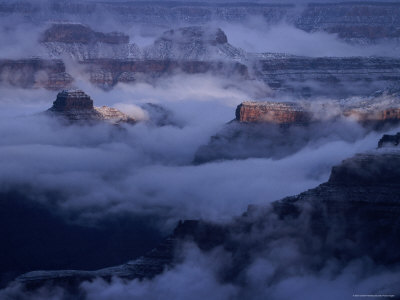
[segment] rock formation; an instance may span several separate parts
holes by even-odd
[[[400,262],[400,254],[397,250],[400,244],[398,217],[400,213],[400,151],[394,150],[389,152],[380,149],[375,151],[358,155],[344,161],[333,169],[328,181],[313,189],[292,197],[288,197],[264,206],[250,206],[245,214],[229,223],[220,225],[199,221],[186,221],[179,224],[172,235],[153,251],[139,259],[121,266],[91,272],[81,271],[48,271],[32,272],[19,277],[18,281],[30,289],[49,284],[76,288],[83,281],[99,277],[107,279],[113,276],[129,279],[140,278],[150,278],[161,272],[166,266],[170,268],[179,262],[174,255],[183,241],[190,241],[206,252],[217,247],[226,251],[231,259],[229,265],[223,264],[217,267],[219,280],[230,283],[236,282],[259,255],[264,259],[273,259],[274,248],[287,246],[290,248],[288,261],[283,260],[276,266],[274,282],[297,275],[290,272],[319,272],[325,268],[329,268],[329,262],[336,261],[338,266],[344,266],[351,261],[366,258],[378,266],[389,266]],[[297,268],[291,268],[294,263]]]
[[[311,122],[312,113],[304,108],[300,103],[288,102],[244,102],[237,106],[236,113],[236,120],[240,122],[249,123],[255,123],[262,122],[278,124],[298,124]]]
[[[108,107],[107,106],[97,107],[93,106],[93,100],[81,90],[65,90],[57,94],[57,99],[53,102],[53,106],[46,112],[51,115],[61,116],[69,121],[95,122],[106,121],[114,124],[125,123],[135,123],[136,121],[131,117],[114,108]]]
[[[244,102],[237,107],[235,119],[224,126],[216,135],[212,136],[208,144],[200,147],[194,156],[194,163],[204,163],[217,160],[269,157],[277,159],[290,155],[308,146],[318,145],[324,140],[353,142],[364,137],[368,133],[372,131],[383,131],[400,123],[400,98],[395,89],[380,92],[368,97],[353,97],[336,101],[300,101],[295,103],[289,102]]]
[[[244,102],[239,105],[236,110],[236,120],[243,123],[262,123],[285,124],[306,124],[315,121],[326,120],[330,118],[345,117],[350,118],[360,123],[365,124],[389,122],[396,122],[400,121],[400,97],[396,94],[392,93],[390,94],[384,93],[378,96],[362,97],[356,97],[345,99],[339,101],[307,102],[303,101],[295,102]]]

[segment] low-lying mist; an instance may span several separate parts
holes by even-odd
[[[179,127],[171,125],[159,127],[145,121],[132,126],[115,127],[107,124],[66,126],[56,119],[41,114],[55,99],[55,93],[41,90],[19,91],[3,89],[0,106],[8,108],[1,112],[0,182],[2,191],[20,187],[29,187],[37,192],[37,200],[44,199],[38,195],[51,191],[60,192],[60,199],[51,200],[64,209],[76,212],[83,217],[94,217],[113,212],[130,211],[136,214],[155,214],[165,221],[174,221],[187,218],[200,218],[214,220],[226,220],[233,216],[241,214],[250,203],[267,203],[315,186],[327,179],[332,166],[357,152],[375,148],[379,135],[373,132],[356,141],[338,140],[334,133],[324,139],[324,143],[307,146],[291,155],[279,160],[257,158],[244,160],[222,161],[196,166],[192,165],[196,151],[234,117],[235,106],[252,95],[213,77],[202,75],[202,77],[179,76],[165,81],[156,86],[145,84],[119,85],[109,93],[82,83],[77,83],[94,99],[95,105],[115,105],[137,116],[142,114],[141,104],[149,102],[163,106],[170,110]]]

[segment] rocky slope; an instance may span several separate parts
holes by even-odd
[[[73,271],[32,272],[17,278],[27,289],[33,289],[47,283],[76,289],[80,282],[98,277],[107,278],[114,276],[130,279],[137,278],[150,278],[161,272],[165,266],[170,268],[181,261],[175,254],[183,241],[191,241],[206,253],[215,248],[223,249],[230,259],[230,264],[214,264],[220,281],[228,283],[245,284],[241,280],[257,257],[273,261],[279,259],[274,269],[271,284],[281,281],[288,277],[330,270],[334,261],[339,271],[349,262],[362,258],[370,259],[369,268],[372,263],[382,267],[400,263],[400,254],[396,250],[400,245],[400,240],[398,218],[400,214],[400,153],[398,147],[387,149],[380,149],[350,158],[333,168],[328,182],[298,195],[273,202],[271,206],[250,206],[246,213],[228,224],[220,225],[197,221],[181,222],[170,237],[157,248],[140,259],[118,267],[91,272]],[[283,249],[279,256],[273,249]]]
[[[134,124],[136,120],[129,116],[114,108],[105,106],[99,107],[95,107],[91,98],[81,90],[65,90],[57,94],[57,99],[53,102],[53,106],[46,112],[48,115],[60,117],[71,122],[97,122],[106,121],[113,124],[126,123]]]

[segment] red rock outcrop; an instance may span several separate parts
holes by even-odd
[[[385,122],[396,122],[400,121],[400,100],[387,103],[383,100],[379,99],[368,99],[371,101],[363,101],[353,104],[341,103],[334,101],[331,103],[323,103],[318,106],[316,105],[311,109],[310,103],[298,102],[300,103],[286,102],[244,102],[237,107],[236,112],[236,120],[243,123],[262,123],[285,124],[304,124],[308,123],[312,120],[319,121],[331,118],[342,117],[350,118],[362,124],[378,123]],[[326,111],[330,109],[326,106],[330,104],[336,109],[329,115]]]
[[[250,123],[261,123],[263,122],[268,123],[283,124],[302,123],[306,123],[310,121],[312,116],[311,112],[306,111],[300,104],[291,102],[244,102],[237,107],[236,112],[236,118],[239,122]]]

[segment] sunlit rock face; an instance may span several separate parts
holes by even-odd
[[[284,124],[306,124],[312,121],[324,121],[340,117],[344,117],[349,118],[362,124],[366,124],[392,122],[396,122],[400,121],[400,97],[396,94],[384,93],[378,96],[364,97],[356,97],[334,101],[329,101],[311,102],[307,101],[289,102],[274,102],[270,101],[258,102],[244,102],[239,105],[236,110],[236,120],[242,123],[261,123]]]
[[[265,122],[279,124],[285,124],[308,123],[311,119],[312,114],[304,109],[300,104],[292,102],[244,102],[237,107],[236,112],[236,121],[247,123],[256,122],[254,123]]]
[[[81,90],[64,90],[57,95],[57,99],[53,102],[53,106],[46,112],[50,114],[63,117],[69,121],[95,122],[102,121],[106,121],[114,124],[123,123],[135,123],[136,121],[131,117],[114,108],[105,106],[99,107],[95,107],[91,98]]]

